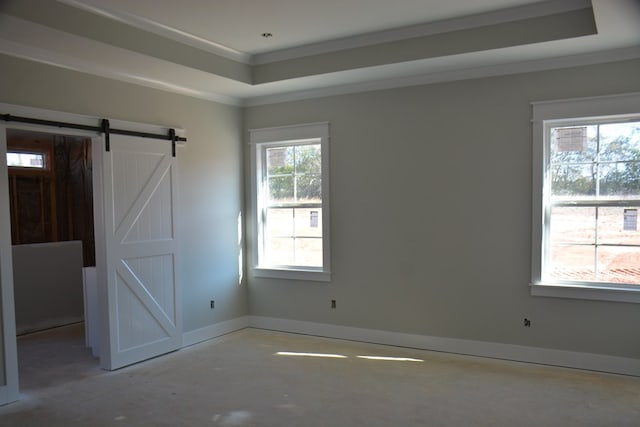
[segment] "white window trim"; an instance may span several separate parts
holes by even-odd
[[[330,255],[330,220],[329,143],[329,122],[325,122],[257,129],[249,129],[251,150],[251,201],[253,205],[252,242],[254,247],[251,254],[253,268],[253,272],[256,277],[327,282],[331,280]],[[268,143],[281,144],[291,143],[311,139],[320,139],[322,154],[321,166],[322,180],[322,207],[323,217],[322,221],[323,245],[323,268],[317,268],[308,267],[282,268],[263,267],[259,265],[259,252],[262,240],[262,232],[259,217],[262,208],[260,204],[262,199],[261,188],[259,184],[261,163],[258,147]]]
[[[546,143],[545,138],[546,129],[550,124],[557,125],[563,122],[588,121],[604,116],[616,116],[622,119],[640,114],[640,93],[627,94],[532,103],[533,116],[532,121],[533,128],[532,195],[532,241],[531,282],[530,287],[531,295],[540,296],[608,301],[640,303],[640,286],[611,285],[585,282],[581,283],[550,283],[542,282],[543,220],[543,212],[544,164]]]

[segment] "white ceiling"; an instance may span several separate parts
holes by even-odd
[[[237,105],[253,105],[334,94],[587,64],[640,57],[640,0],[557,0],[547,1],[513,0],[198,0],[61,0],[43,3],[39,0],[1,0],[0,5],[0,53],[189,95]],[[591,8],[597,30],[572,34],[576,21],[568,21],[564,15]],[[126,28],[145,31],[136,33],[144,41],[127,39]],[[272,33],[274,37],[262,38],[264,32]],[[526,20],[543,19],[526,24]]]

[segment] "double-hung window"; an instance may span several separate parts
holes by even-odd
[[[313,124],[250,130],[250,140],[252,147],[252,164],[254,173],[253,200],[255,204],[255,228],[254,272],[256,276],[326,281],[330,280],[329,231],[329,206],[328,123],[315,123]]]
[[[532,293],[537,295],[640,302],[640,231],[638,213],[640,209],[640,94],[562,101],[534,104],[534,201]]]

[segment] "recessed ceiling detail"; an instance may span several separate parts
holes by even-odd
[[[171,0],[64,0],[45,2],[34,0],[6,0],[0,4],[0,53],[189,95],[237,105],[249,105],[356,91],[570,66],[640,57],[640,2],[633,0],[564,0],[542,1],[518,0],[398,0],[391,2],[384,0],[249,0],[245,1]],[[278,28],[278,37],[268,31],[256,34],[255,28]]]

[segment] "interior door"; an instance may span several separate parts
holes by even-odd
[[[103,152],[105,259],[106,277],[107,317],[106,321],[108,345],[102,345],[101,360],[103,368],[112,370],[178,349],[181,345],[182,331],[179,288],[176,279],[176,264],[177,241],[175,233],[175,198],[176,194],[175,159],[171,153],[171,144],[167,141],[127,136],[111,135],[109,152]]]

